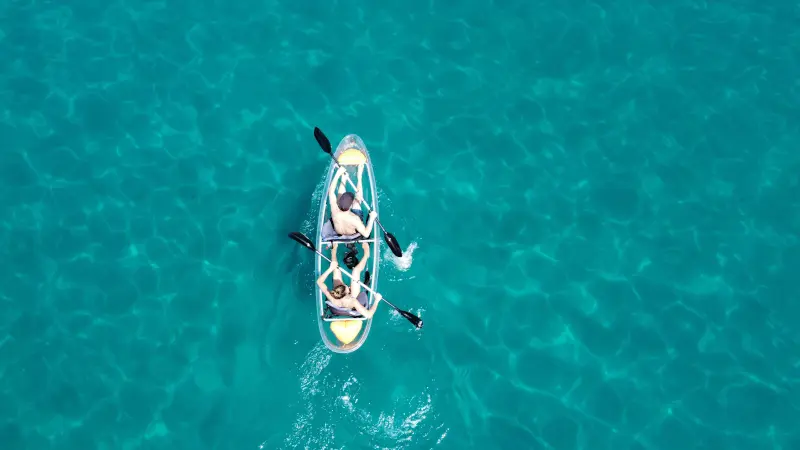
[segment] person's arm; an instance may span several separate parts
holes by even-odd
[[[382,299],[381,294],[375,292],[374,297],[374,303],[370,309],[367,309],[356,300],[353,303],[356,310],[363,316],[369,319],[373,317],[378,305]]]
[[[342,212],[339,208],[337,203],[336,192],[335,193],[338,183],[339,179],[346,170],[342,167],[340,167],[335,174],[333,179],[329,187],[328,193],[331,212]]]
[[[327,270],[321,274],[319,278],[317,280],[317,284],[320,289],[327,294],[328,290],[328,289],[326,285],[325,286],[325,281],[330,274],[332,273],[335,268],[335,264],[331,264]]]
[[[372,232],[374,224],[375,219],[377,215],[374,211],[370,211],[366,227],[359,219],[356,225],[357,231],[365,238],[369,237]]]
[[[334,242],[333,245],[331,257],[331,263],[329,267],[317,280],[317,284],[322,292],[328,296],[328,289],[326,285],[325,286],[325,281],[330,274],[338,267],[338,262],[336,253],[338,248],[338,243]]]

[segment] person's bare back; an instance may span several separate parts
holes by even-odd
[[[341,211],[332,212],[332,219],[334,230],[339,234],[345,236],[351,235],[357,233],[364,235],[358,228],[364,229],[362,219],[351,211]]]
[[[363,223],[362,219],[352,211],[361,211],[361,204],[363,201],[362,192],[362,179],[363,165],[358,168],[358,178],[356,194],[345,191],[344,182],[339,188],[339,194],[337,199],[336,190],[339,179],[346,173],[346,169],[340,167],[337,171],[330,185],[328,192],[331,212],[331,218],[334,229],[338,234],[346,236],[358,233],[365,237],[369,237],[372,231],[376,214],[371,210],[366,227]]]

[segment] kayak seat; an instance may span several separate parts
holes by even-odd
[[[339,316],[362,317],[358,311],[354,309],[344,309],[334,306],[330,301],[326,300],[326,304],[333,316]],[[360,304],[366,308],[368,307],[368,300],[367,293],[362,290],[359,294],[357,298]]]
[[[332,218],[330,218],[324,222],[321,232],[322,241],[329,242],[337,241],[337,242],[357,240],[363,238],[361,234],[357,233],[349,235],[341,235],[336,232],[333,226]],[[361,217],[363,223],[363,210],[359,209],[357,210],[353,210],[353,213]]]

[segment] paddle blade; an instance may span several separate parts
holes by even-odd
[[[397,240],[393,234],[386,232],[384,235],[385,241],[394,255],[398,257],[402,257],[402,252],[399,244]]]
[[[399,310],[397,311],[417,328],[422,328],[423,324],[423,323],[422,319],[414,315],[407,311]]]
[[[314,131],[314,135],[319,145],[326,153],[331,154],[332,152],[332,147],[330,142],[323,132],[319,128],[315,127]]]
[[[308,237],[301,233],[297,232],[292,232],[288,234],[289,237],[302,245],[312,251],[315,251],[315,246]]]

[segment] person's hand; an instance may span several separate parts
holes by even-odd
[[[361,190],[357,190],[355,194],[355,201],[358,202],[362,202],[364,201],[363,194]]]
[[[339,177],[346,173],[346,169],[342,166],[340,166],[336,173],[336,176]]]
[[[333,251],[336,251],[338,248],[338,244],[339,246],[338,242],[334,242],[332,245]]]
[[[377,304],[377,302],[380,302],[383,298],[383,296],[379,293],[375,293],[374,297]]]
[[[377,213],[373,210],[372,212],[371,210],[368,216],[369,218],[373,218],[377,216]]]

